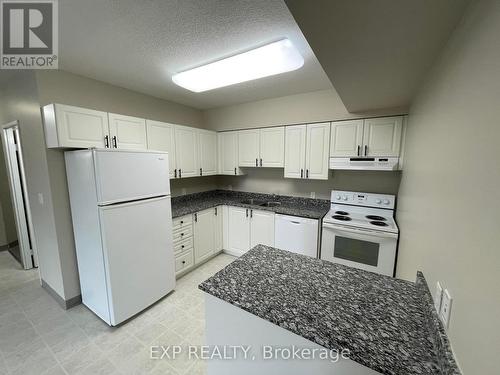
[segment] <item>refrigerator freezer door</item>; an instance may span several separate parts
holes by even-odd
[[[169,173],[168,154],[150,152],[95,150],[95,164],[98,200],[98,205],[103,205],[165,195],[170,195]]]
[[[162,197],[126,203],[99,207],[103,245],[104,260],[106,267],[107,288],[111,321],[111,325],[116,325],[135,315],[173,290],[175,286],[175,273],[171,221],[171,206],[170,197]],[[168,167],[166,171],[168,176]]]

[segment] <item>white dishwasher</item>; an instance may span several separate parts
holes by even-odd
[[[281,249],[317,258],[318,256],[318,244],[319,220],[286,215],[276,214],[275,217],[275,247]]]

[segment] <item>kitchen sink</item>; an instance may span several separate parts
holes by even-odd
[[[260,205],[260,206],[265,207],[276,207],[281,205],[281,202],[266,202],[261,204]]]
[[[239,202],[242,204],[255,205],[260,206],[267,203],[261,200],[249,199]]]

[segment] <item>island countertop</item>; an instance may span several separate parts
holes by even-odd
[[[418,274],[416,283],[393,278],[261,245],[257,246],[200,285],[201,290],[285,329],[303,337],[328,349],[336,350],[349,349],[350,359],[383,374],[397,375],[414,374],[460,374],[451,354],[446,336],[435,313],[423,274]]]

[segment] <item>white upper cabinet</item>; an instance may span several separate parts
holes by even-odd
[[[218,133],[218,173],[224,175],[241,175],[242,173],[239,167],[238,162],[238,131],[230,131],[228,132],[224,132]]]
[[[363,137],[363,120],[353,120],[351,121],[339,121],[331,123],[330,157],[352,157],[361,156]]]
[[[289,178],[305,178],[305,173],[306,145],[307,125],[297,125],[295,126],[290,126],[286,127],[285,142],[285,154],[284,177]]]
[[[216,235],[215,237],[216,219],[214,207],[193,214],[194,216],[194,252],[195,264],[198,264],[208,258],[215,253],[216,245]]]
[[[177,177],[190,177],[199,176],[197,137],[197,129],[189,127],[176,125],[174,129],[175,137],[177,173]]]
[[[217,174],[217,133],[213,131],[197,129],[198,137],[198,155],[199,175],[202,176],[213,175]]]
[[[399,156],[401,142],[402,124],[402,117],[388,117],[384,118],[364,119],[363,151],[363,155],[376,157],[380,156],[387,157],[395,157]]]
[[[262,244],[268,246],[274,246],[275,242],[275,216],[274,212],[256,210],[250,209],[250,249],[259,244]]]
[[[312,179],[328,180],[329,162],[329,154],[330,132],[330,123],[318,123],[316,124],[311,124],[307,125],[307,141],[306,152],[305,167],[306,169],[305,178]]]
[[[251,130],[244,130],[238,132],[238,152],[239,166],[244,167],[257,167],[258,165],[260,154],[260,129],[253,129]]]
[[[389,117],[347,121],[332,122],[331,130],[330,153],[330,157],[398,157],[400,152],[403,119],[400,115],[393,117]]]
[[[167,123],[149,120],[146,120],[147,134],[147,145],[150,150],[169,152],[168,153],[170,173],[170,178],[175,177],[176,162],[175,151],[175,146],[174,125]]]
[[[93,147],[102,148],[109,147],[110,143],[108,121],[108,116],[107,112],[93,110],[60,104],[50,104],[43,107],[43,114],[47,148],[84,148]]]
[[[313,124],[292,126],[286,128],[285,147],[285,172],[284,176],[288,178],[321,179],[325,180],[328,179],[329,146],[330,140],[330,123]]]
[[[134,149],[147,149],[146,125],[146,121],[145,119],[122,115],[110,113],[108,115],[111,140],[111,144],[113,148]]]
[[[285,131],[284,127],[275,127],[271,128],[266,128],[260,129],[260,151],[259,166],[264,167],[284,167],[284,153]]]
[[[284,145],[285,131],[284,127],[273,127],[260,129],[244,130],[238,132],[239,166],[244,167],[284,167]]]

